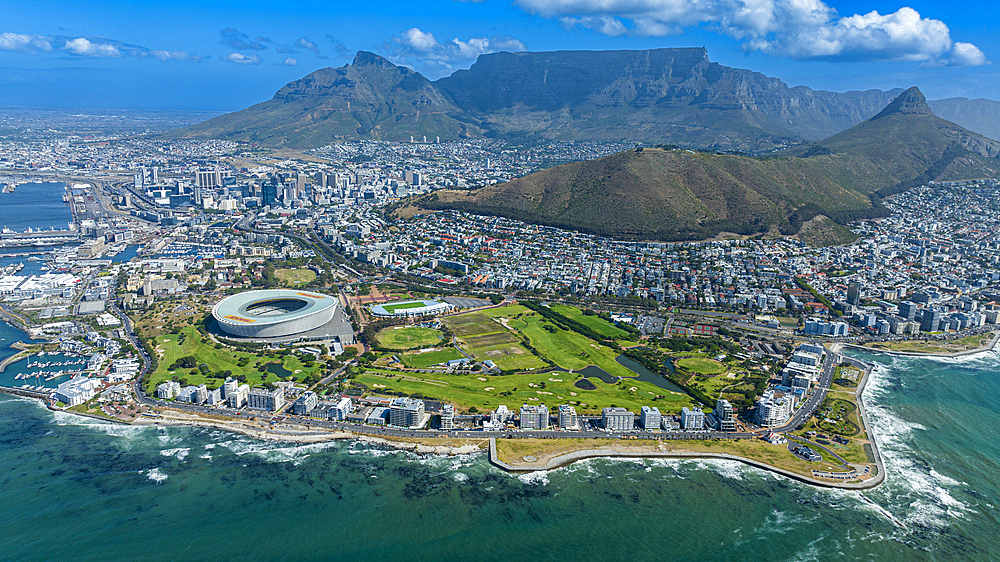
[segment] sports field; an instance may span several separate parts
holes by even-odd
[[[727,371],[727,367],[721,362],[711,358],[703,357],[687,357],[676,360],[676,365],[692,373],[709,376],[722,374]]]
[[[292,286],[309,283],[316,279],[317,275],[313,270],[305,268],[299,269],[279,269],[275,271],[275,276],[283,283],[287,286]]]
[[[495,409],[501,403],[513,409],[523,404],[546,404],[550,409],[560,404],[573,404],[579,413],[597,414],[604,407],[614,405],[625,407],[637,413],[643,405],[656,406],[665,414],[672,414],[691,404],[688,395],[669,393],[649,383],[627,380],[617,384],[606,384],[597,379],[589,379],[595,384],[596,390],[583,390],[572,386],[579,377],[566,373],[524,373],[500,376],[485,376],[474,373],[457,375],[413,373],[400,373],[384,370],[373,370],[357,376],[356,380],[378,390],[385,388],[410,394],[416,393],[454,404],[462,411],[474,406],[481,412]],[[657,396],[663,397],[654,401]]]
[[[418,301],[416,302],[407,302],[396,304],[389,304],[383,305],[383,309],[390,313],[399,310],[418,308],[425,306],[423,302]]]
[[[438,345],[442,340],[443,336],[440,331],[434,329],[411,326],[412,327],[388,327],[377,334],[376,339],[379,344],[388,349],[399,350],[411,349],[419,347],[430,347]]]
[[[551,305],[551,309],[560,314],[576,321],[590,328],[605,338],[622,338],[628,336],[628,332],[616,326],[610,322],[596,315],[592,316],[585,315],[581,310],[575,307],[567,305]]]
[[[421,369],[425,368],[452,360],[464,357],[458,350],[450,347],[442,350],[426,352],[422,353],[416,352],[407,353],[400,356],[400,360],[408,367],[412,368]]]
[[[548,365],[520,344],[520,338],[488,315],[478,312],[448,317],[443,320],[459,338],[459,343],[465,351],[479,361],[491,360],[502,370],[519,370],[542,369]]]

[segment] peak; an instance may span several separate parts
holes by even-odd
[[[872,120],[895,114],[916,115],[933,115],[932,111],[921,91],[915,86],[906,90],[896,98],[879,113]]]
[[[363,51],[358,51],[353,61],[352,66],[358,67],[361,66],[375,66],[381,68],[395,68],[395,65],[383,57],[374,53]]]

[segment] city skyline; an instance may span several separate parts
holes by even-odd
[[[995,97],[990,87],[998,78],[991,61],[997,58],[997,42],[972,5],[956,9],[928,2],[898,4],[850,2],[812,2],[804,8],[781,4],[754,8],[745,3],[697,4],[700,8],[654,0],[627,3],[535,0],[467,2],[443,0],[416,4],[392,2],[366,6],[305,3],[290,10],[252,2],[121,6],[43,2],[10,10],[0,31],[0,64],[5,70],[0,89],[3,105],[26,107],[233,111],[270,98],[283,85],[320,68],[344,66],[360,50],[372,51],[435,79],[470,66],[480,54],[502,51],[598,50],[706,46],[711,60],[724,65],[751,69],[795,85],[838,91],[918,86],[932,99],[951,97]]]

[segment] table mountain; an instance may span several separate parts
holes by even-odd
[[[703,47],[630,51],[564,51],[533,53],[497,53],[482,55],[472,67],[435,82],[372,53],[359,52],[351,65],[319,70],[280,89],[271,100],[172,133],[179,138],[222,138],[304,148],[325,145],[340,139],[409,140],[410,136],[449,139],[497,135],[512,140],[629,140],[758,153],[827,137],[869,118],[899,93],[877,91],[835,93],[788,86],[781,81],[752,71],[727,67],[711,62]]]

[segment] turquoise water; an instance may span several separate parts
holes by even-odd
[[[263,442],[216,430],[124,426],[47,411],[38,402],[0,397],[0,506],[6,559],[167,560],[189,559],[292,560],[424,559],[463,560],[613,560],[649,558],[659,560],[991,560],[1000,556],[996,510],[999,494],[997,434],[1000,354],[992,353],[971,358],[941,361],[879,357],[869,388],[870,413],[889,469],[886,485],[864,493],[813,488],[735,462],[672,460],[591,460],[547,473],[512,476],[490,467],[484,456],[422,457],[353,441],[311,445]]]
[[[7,228],[16,231],[23,231],[29,228],[66,230],[72,219],[71,207],[61,199],[65,193],[65,184],[60,182],[51,183],[28,183],[19,185],[13,193],[0,193],[0,229]]]

